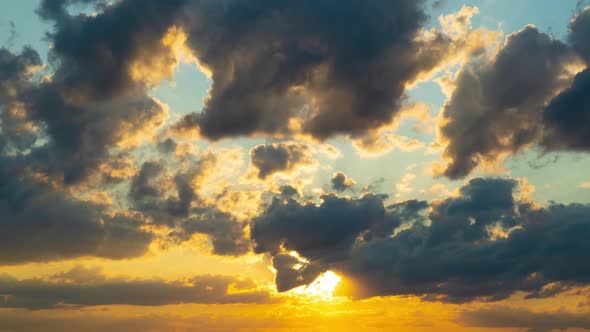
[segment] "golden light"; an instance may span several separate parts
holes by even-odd
[[[341,277],[332,272],[333,271],[328,271],[323,273],[315,280],[311,284],[294,289],[294,293],[306,297],[316,300],[328,301],[334,299],[334,292],[336,288],[341,281]]]

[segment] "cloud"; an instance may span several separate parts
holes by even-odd
[[[286,142],[288,143],[276,143],[264,145],[258,145],[250,150],[250,158],[252,167],[256,170],[259,179],[264,179],[277,173],[284,173],[289,174],[294,172],[304,166],[308,166],[316,164],[312,156],[312,151],[307,145],[298,143]]]
[[[187,219],[181,225],[181,232],[171,234],[174,235],[189,238],[195,233],[206,234],[210,237],[213,249],[212,254],[236,256],[245,254],[250,251],[251,245],[245,231],[246,225],[241,223],[227,213],[220,212],[215,209],[211,208]]]
[[[567,42],[557,40],[531,26],[509,36],[497,55],[490,61],[475,60],[463,66],[454,83],[454,90],[445,105],[439,123],[439,139],[444,147],[443,156],[447,164],[440,173],[454,179],[465,177],[479,165],[498,164],[508,157],[532,146],[540,147],[544,151],[566,151],[585,152],[589,151],[588,120],[588,93],[590,86],[590,69],[581,70],[590,63],[590,45],[584,36],[590,28],[590,8],[575,15],[571,23]]]
[[[205,152],[198,156],[194,156],[184,161],[184,167],[174,163],[168,164],[163,160],[149,161],[144,163],[136,176],[132,179],[128,196],[129,200],[132,204],[132,209],[148,217],[152,224],[169,230],[168,239],[173,242],[182,242],[190,240],[194,234],[204,234],[209,237],[213,250],[213,254],[235,256],[247,253],[251,247],[246,234],[246,225],[238,220],[234,215],[223,211],[225,204],[236,203],[231,199],[240,199],[235,195],[242,192],[225,192],[217,196],[215,204],[211,203],[207,198],[200,194],[204,180],[222,161],[215,153]]]
[[[412,200],[385,206],[381,196],[369,194],[357,199],[323,195],[321,204],[307,203],[303,205],[291,199],[273,201],[264,213],[252,222],[252,239],[256,242],[256,252],[267,252],[283,261],[285,254],[294,251],[301,255],[300,263],[276,264],[278,284],[284,285],[279,290],[308,283],[302,274],[309,273],[313,275],[331,270],[341,274],[355,285],[349,295],[360,297],[395,295],[416,295],[428,300],[459,302],[478,300],[495,301],[503,299],[518,291],[525,292],[529,298],[551,296],[577,285],[590,284],[589,273],[582,266],[589,248],[585,239],[590,231],[590,206],[581,204],[564,205],[553,203],[545,207],[535,204],[528,197],[522,181],[507,179],[489,179],[477,178],[469,181],[455,194],[445,199],[431,202]]]
[[[412,209],[422,204],[415,202],[401,203],[386,209],[383,201],[384,197],[371,194],[367,194],[357,199],[336,197],[335,195],[323,195],[319,206],[312,203],[301,204],[290,198],[283,200],[275,199],[263,214],[253,220],[252,224],[251,235],[256,244],[255,251],[260,253],[267,252],[274,256],[273,265],[278,272],[276,281],[279,290],[282,291],[311,282],[321,273],[323,268],[347,259],[349,251],[359,236],[373,238],[391,235],[394,229],[402,223],[402,214],[400,210]],[[292,251],[299,253],[303,259],[287,254]],[[301,268],[292,268],[297,264],[302,264]]]
[[[411,188],[412,182],[414,182],[417,176],[413,173],[407,173],[402,176],[402,177],[399,182],[395,185],[396,189],[396,198],[400,199],[399,198],[413,191],[413,188]]]
[[[501,307],[491,307],[468,311],[462,311],[458,319],[458,323],[472,327],[491,328],[502,328],[525,329],[531,332],[547,332],[556,330],[577,329],[590,330],[590,319],[588,313],[576,313],[564,311],[544,312],[536,312],[521,308]]]
[[[0,307],[11,308],[45,309],[74,306],[130,305],[141,306],[156,306],[178,304],[217,304],[240,303],[267,303],[271,301],[269,293],[257,289],[255,284],[251,280],[224,276],[212,276],[206,275],[171,281],[155,279],[138,280],[106,277],[98,270],[79,267],[71,271],[43,278],[39,278],[19,280],[7,275],[0,275],[0,287],[3,299],[0,303]]]
[[[560,89],[565,88],[568,81],[566,68],[574,59],[569,47],[562,42],[540,32],[534,26],[528,26],[522,30],[510,35],[497,55],[489,62],[476,61],[464,65],[457,75],[454,92],[445,104],[439,122],[439,135],[445,147],[443,155],[447,163],[443,174],[451,178],[460,178],[466,176],[479,164],[483,162],[491,163],[504,154],[517,152],[538,140],[540,136],[538,123],[543,115],[539,111]]]
[[[331,181],[332,189],[333,189],[339,192],[342,192],[348,189],[356,184],[356,182],[352,179],[348,177],[343,173],[342,172],[338,172],[333,174]]]
[[[53,29],[47,34],[52,44],[51,55],[58,66],[52,78],[60,88],[64,94],[78,100],[95,101],[125,95],[135,95],[143,92],[145,87],[157,84],[159,80],[171,77],[178,60],[172,43],[165,41],[177,18],[184,0],[174,0],[163,3],[159,1],[120,1],[108,6],[101,6],[95,15],[75,15],[69,13],[67,6],[76,3],[85,3],[100,2],[93,0],[58,1],[43,0],[37,12],[42,18],[53,23]]]
[[[215,1],[204,1],[188,6],[188,18],[184,28],[188,35],[187,41],[200,63],[212,73],[213,84],[208,99],[202,112],[188,115],[177,124],[176,131],[187,132],[197,127],[201,135],[214,140],[232,136],[265,134],[282,137],[302,133],[321,140],[337,135],[361,135],[390,123],[397,117],[406,99],[405,92],[407,87],[447,65],[472,54],[483,52],[490,36],[484,31],[471,32],[470,27],[463,27],[460,35],[449,36],[440,31],[423,29],[427,19],[423,1],[378,1],[367,3],[348,0],[335,4],[328,1],[268,1],[255,4],[244,0],[230,0],[220,6]],[[477,12],[469,7],[461,15],[446,18],[447,25],[460,20],[469,25],[470,16]]]
[[[118,259],[137,257],[146,253],[153,238],[151,233],[142,229],[143,223],[142,217],[124,212],[111,213],[106,210],[105,206],[79,200],[63,192],[58,191],[46,184],[36,183],[25,175],[10,168],[19,166],[10,161],[0,159],[2,163],[0,167],[0,231],[0,264],[17,264],[29,262],[42,262],[88,256]]]
[[[78,107],[65,100],[54,81],[36,82],[33,74],[41,65],[38,54],[30,48],[24,48],[20,54],[14,54],[5,49],[0,49],[0,111],[3,129],[0,133],[0,207],[1,247],[0,264],[17,264],[31,262],[43,262],[89,256],[116,259],[139,257],[146,253],[154,235],[143,229],[144,219],[142,215],[116,210],[103,202],[97,203],[81,200],[82,194],[76,195],[61,185],[75,182],[88,175],[90,168],[112,179],[121,178],[122,174],[115,174],[123,155],[117,153],[110,161],[108,148],[127,141],[147,128],[153,128],[150,123],[161,114],[161,108],[150,99],[127,100],[122,104],[111,102],[87,104]]]
[[[542,140],[541,144],[550,150],[555,150],[560,151],[564,150],[584,152],[590,151],[590,127],[588,124],[590,120],[590,113],[588,106],[590,103],[589,90],[590,92],[590,69],[587,69],[575,76],[574,81],[570,87],[558,95],[551,101],[543,114],[543,120],[546,126],[546,131]]]

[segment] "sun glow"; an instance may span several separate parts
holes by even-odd
[[[334,299],[334,292],[336,288],[341,281],[341,277],[332,272],[333,271],[328,271],[323,273],[315,280],[307,286],[303,286],[295,289],[294,292],[300,295],[308,297],[316,300],[327,301]]]

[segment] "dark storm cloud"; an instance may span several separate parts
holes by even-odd
[[[587,313],[574,313],[565,311],[545,312],[535,312],[520,308],[500,307],[498,308],[485,308],[477,310],[467,311],[461,312],[458,319],[459,324],[473,327],[488,328],[501,328],[524,329],[530,332],[546,332],[558,330],[579,329],[590,330],[590,315]]]
[[[590,284],[590,270],[584,262],[589,259],[590,248],[587,239],[590,234],[590,206],[580,204],[562,205],[554,203],[544,208],[518,197],[518,182],[507,179],[473,179],[460,189],[457,196],[429,203],[413,200],[385,207],[378,196],[368,195],[359,199],[338,198],[334,196],[324,196],[322,205],[310,204],[302,205],[292,200],[283,201],[275,200],[263,215],[253,221],[252,236],[258,252],[268,252],[285,262],[285,252],[296,251],[303,257],[300,269],[293,269],[294,262],[276,264],[278,283],[282,292],[290,285],[294,287],[308,282],[311,277],[330,269],[342,274],[354,282],[353,296],[362,297],[384,295],[417,295],[429,300],[460,302],[476,300],[493,301],[503,299],[518,291],[526,292],[529,298],[549,297],[575,286]]]
[[[264,179],[276,173],[288,173],[296,170],[298,167],[313,164],[313,159],[311,155],[311,150],[307,145],[292,143],[275,143],[277,144],[260,145],[253,148],[250,152],[250,158],[252,166],[256,169],[258,178]]]
[[[567,43],[556,40],[546,34],[540,33],[532,26],[510,36],[492,63],[471,62],[462,68],[455,82],[456,88],[443,110],[443,122],[440,128],[442,139],[446,144],[444,155],[448,163],[443,174],[452,178],[462,178],[483,162],[493,162],[505,155],[515,154],[527,147],[535,145],[546,151],[569,151],[586,152],[590,150],[590,140],[588,124],[590,117],[590,69],[586,69],[576,75],[572,84],[566,71],[568,66],[578,62],[577,57],[590,64],[590,44],[587,37],[590,27],[590,9],[586,9],[573,18]]]
[[[405,86],[421,74],[434,68],[450,54],[452,48],[448,39],[441,35],[427,42],[416,38],[427,19],[423,9],[424,1],[402,0],[397,1],[311,0],[297,1],[239,0],[215,1],[207,0],[194,3],[186,13],[185,27],[189,35],[188,42],[201,63],[212,72],[213,86],[203,112],[189,115],[176,126],[179,130],[198,126],[202,135],[211,139],[260,133],[275,134],[290,133],[289,119],[296,117],[302,119],[302,131],[320,139],[339,134],[359,134],[391,122],[398,112],[403,101]]]
[[[331,185],[334,190],[339,192],[343,192],[351,187],[356,184],[356,182],[348,177],[343,173],[342,172],[338,172],[333,175],[333,176],[331,180]]]
[[[139,280],[115,278],[110,279],[102,275],[100,271],[77,268],[72,280],[72,273],[66,273],[43,279],[31,279],[19,280],[6,275],[0,275],[0,293],[4,299],[0,303],[0,307],[7,308],[46,309],[68,306],[130,305],[145,306],[155,306],[179,304],[217,304],[240,303],[270,303],[270,296],[267,292],[256,290],[254,284],[251,280],[222,276],[197,276],[183,280],[169,282],[157,279]],[[236,288],[239,292],[230,293],[229,287]]]
[[[506,43],[492,62],[488,63],[475,62],[466,64],[460,71],[456,80],[453,94],[444,106],[440,131],[444,141],[448,142],[444,152],[445,157],[449,163],[443,174],[454,179],[466,176],[482,161],[492,161],[503,152],[514,153],[538,139],[542,108],[556,90],[565,86],[562,77],[564,73],[564,65],[571,61],[572,55],[568,46],[540,32],[534,27],[529,26],[524,29],[509,36]]]

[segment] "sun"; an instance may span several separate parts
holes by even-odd
[[[319,300],[328,301],[334,299],[334,292],[336,288],[341,281],[341,277],[337,275],[332,271],[328,271],[323,273],[315,280],[307,286],[300,287],[296,292],[304,296]]]

